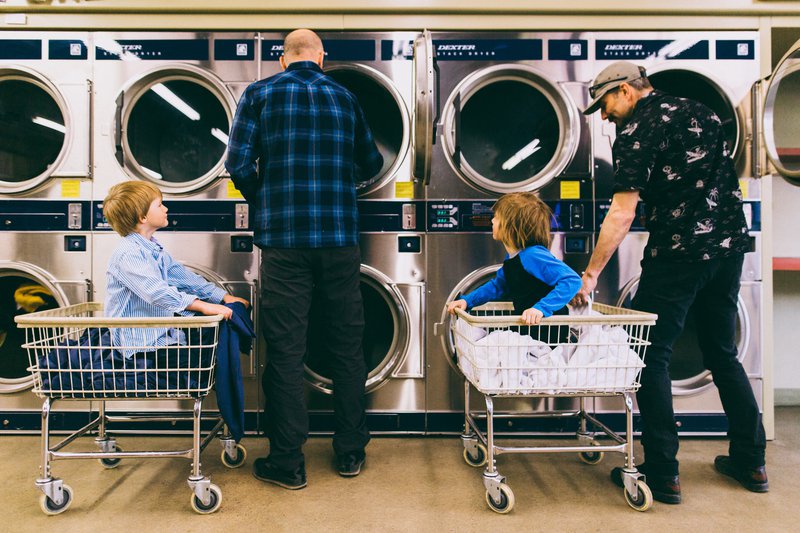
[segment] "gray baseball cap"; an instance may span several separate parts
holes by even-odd
[[[600,104],[603,97],[612,90],[615,89],[624,82],[629,82],[646,76],[646,72],[645,68],[626,61],[618,61],[610,65],[601,71],[595,78],[589,88],[590,97],[593,99],[589,105],[583,112],[586,116],[595,112],[600,108]]]

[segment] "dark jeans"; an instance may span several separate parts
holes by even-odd
[[[683,330],[688,311],[693,304],[696,311],[698,343],[702,353],[704,367],[711,372],[729,422],[730,456],[742,465],[754,467],[764,465],[765,435],[758,406],[745,371],[737,358],[735,331],[743,256],[736,256],[701,262],[687,263],[658,260],[643,260],[640,284],[632,304],[635,309],[658,314],[656,325],[651,329],[650,340],[637,398],[642,424],[642,441],[649,474],[678,475],[678,438],[673,409],[669,365],[674,343]]]
[[[343,248],[291,249],[266,248],[262,250],[261,277],[262,281],[261,306],[261,320],[267,347],[267,361],[262,383],[266,399],[265,409],[270,449],[269,460],[279,468],[292,470],[304,464],[302,446],[308,435],[308,417],[304,391],[304,362],[311,305],[320,306],[325,320],[315,328],[325,337],[334,388],[334,413],[336,426],[333,441],[334,452],[340,454],[363,449],[370,439],[366,425],[364,392],[367,373],[362,346],[364,323],[363,303],[360,288],[360,249],[356,246]]]

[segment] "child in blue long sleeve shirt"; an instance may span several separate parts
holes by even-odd
[[[490,301],[510,298],[513,303],[515,314],[519,314],[527,324],[539,324],[542,318],[551,316],[569,314],[566,305],[575,295],[581,287],[581,280],[578,274],[560,260],[553,256],[549,249],[551,241],[550,225],[551,211],[534,193],[520,192],[503,195],[493,207],[494,215],[492,222],[493,238],[503,244],[508,254],[501,268],[493,279],[463,297],[448,304],[448,311],[453,314],[457,308],[466,310]]]

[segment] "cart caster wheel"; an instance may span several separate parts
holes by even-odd
[[[200,499],[193,493],[191,497],[191,504],[194,511],[200,514],[209,514],[218,510],[222,502],[222,494],[220,488],[212,483],[209,488],[210,490],[210,500],[208,505],[204,505]]]
[[[624,490],[625,499],[628,505],[635,510],[642,512],[647,510],[652,506],[653,500],[652,492],[644,481],[640,479],[641,480],[637,480],[638,497],[634,500],[628,491]]]
[[[234,458],[228,455],[227,451],[223,448],[221,455],[221,460],[224,465],[229,468],[236,468],[241,467],[244,463],[246,459],[247,455],[246,449],[242,444],[237,444],[235,450],[236,448],[236,454]]]
[[[494,511],[500,514],[504,514],[508,513],[514,508],[515,500],[513,492],[508,485],[503,483],[499,485],[500,495],[500,502],[495,502],[487,489],[485,496],[488,506]]]
[[[479,443],[477,445],[478,452],[476,457],[474,457],[470,454],[468,449],[464,447],[463,455],[465,462],[469,465],[473,467],[480,467],[486,464],[488,459],[488,455],[486,447],[483,444]]]
[[[103,467],[107,469],[113,469],[120,465],[122,458],[102,458],[98,460]],[[116,446],[115,451],[122,451],[122,449]]]
[[[43,512],[48,515],[56,515],[62,513],[68,509],[72,502],[72,491],[71,487],[65,484],[62,484],[63,498],[61,505],[56,505],[54,501],[43,493],[40,497],[40,506]]]
[[[580,460],[586,464],[591,465],[595,465],[599,463],[603,460],[604,456],[604,452],[580,452],[579,454]],[[592,441],[590,445],[597,446],[600,444],[596,441]]]

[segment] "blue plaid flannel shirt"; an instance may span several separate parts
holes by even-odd
[[[311,248],[352,246],[358,243],[357,179],[359,175],[373,176],[381,169],[383,162],[361,108],[353,94],[329,77],[313,61],[292,62],[284,72],[251,84],[240,99],[230,135],[226,167],[235,185],[255,211],[255,243],[261,247],[288,248]]]

